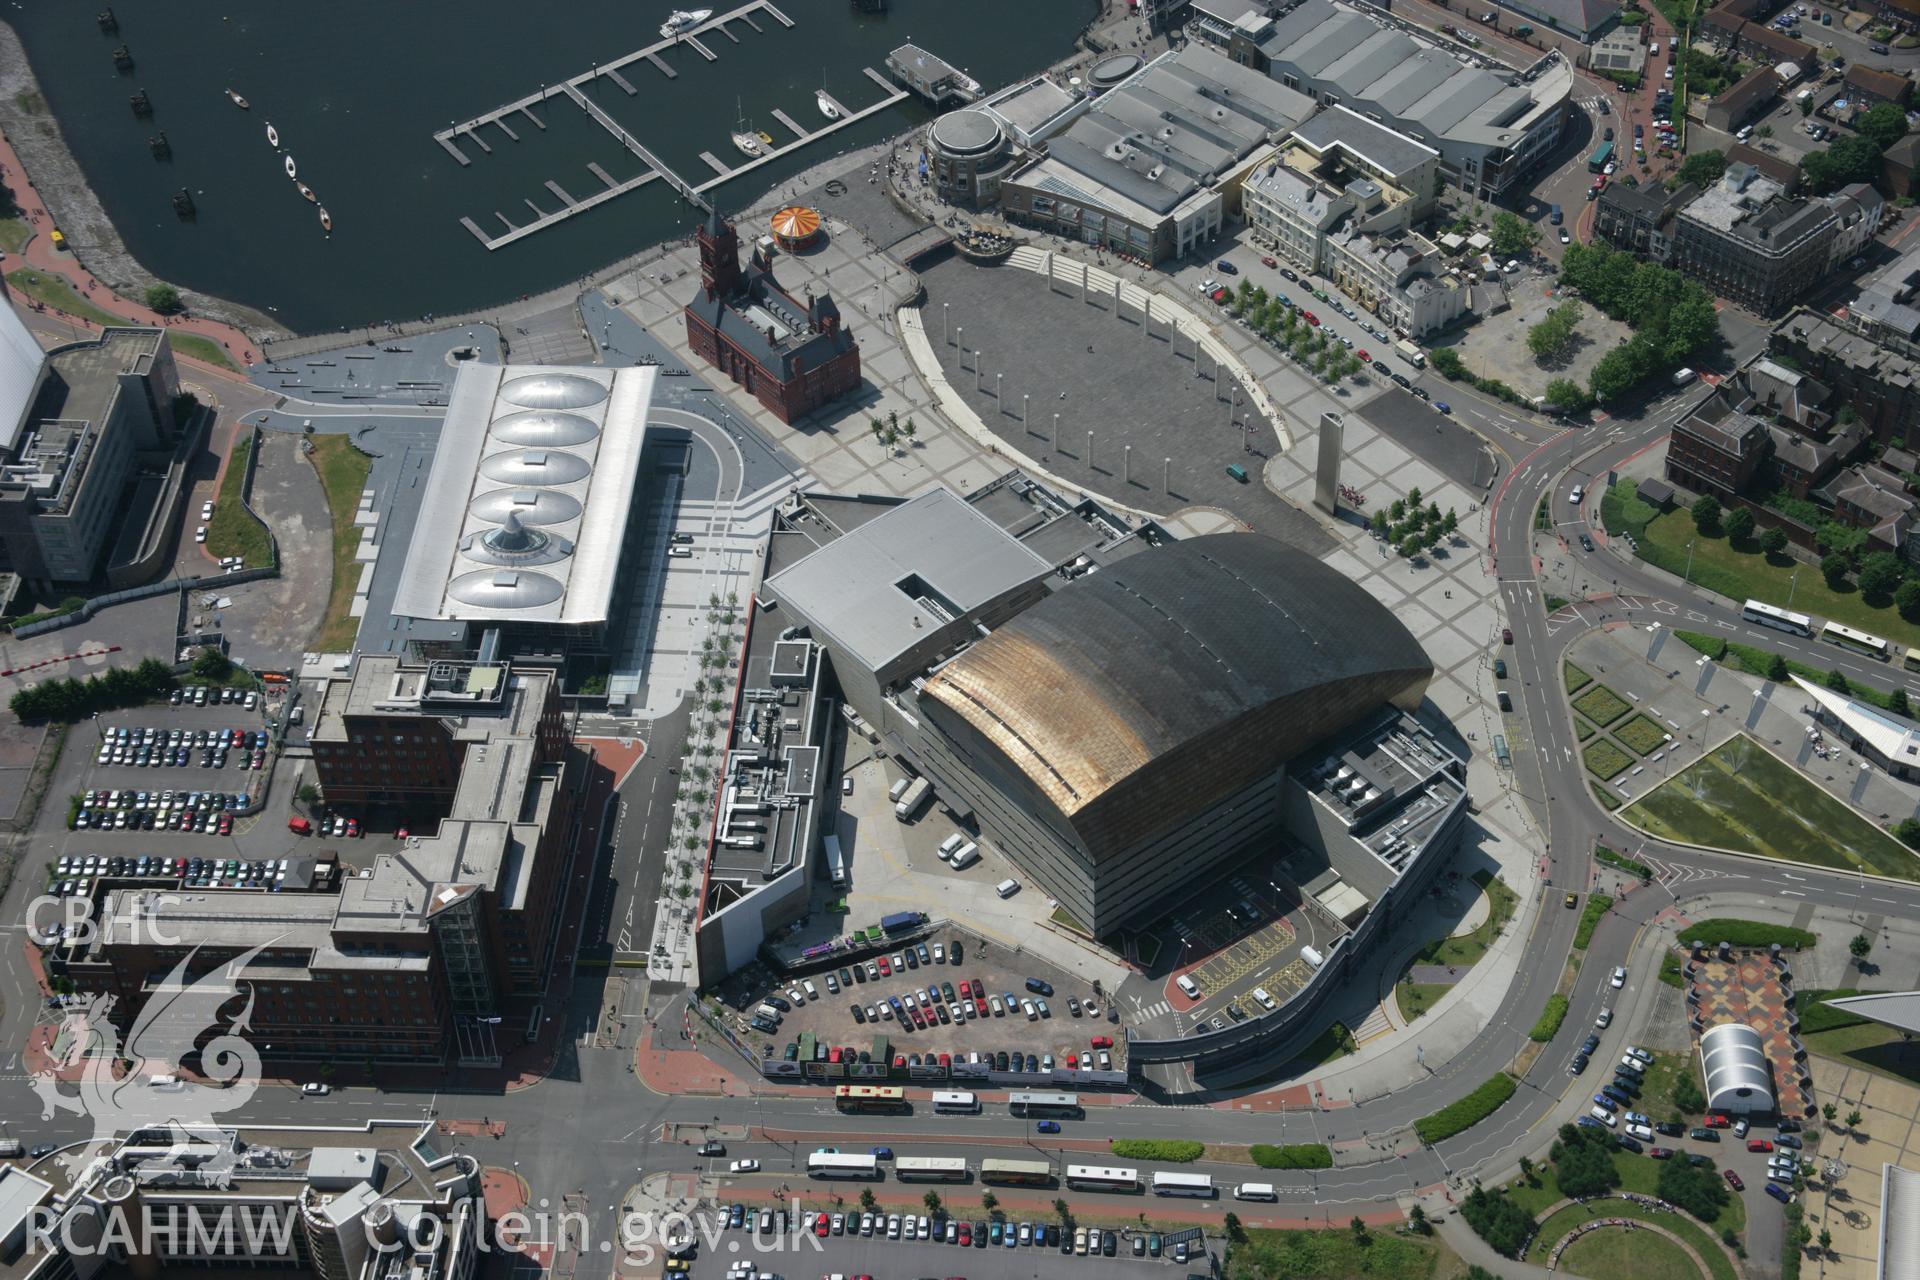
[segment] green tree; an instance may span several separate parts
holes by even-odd
[[[1420,1204],[1416,1203],[1410,1209],[1408,1215],[1409,1228],[1416,1234],[1421,1235],[1431,1234],[1432,1228],[1424,1209]],[[1231,1239],[1234,1226],[1238,1223],[1233,1214],[1227,1215],[1233,1224],[1229,1226],[1229,1234]]]
[[[1833,1238],[1830,1229],[1822,1227],[1817,1238],[1818,1246],[1823,1253],[1830,1251]]]
[[[1880,552],[1866,557],[1858,576],[1858,584],[1862,594],[1871,600],[1886,600],[1900,584],[1906,575],[1904,563],[1899,555],[1893,552]]]
[[[1229,1211],[1224,1216],[1223,1225],[1229,1242],[1238,1244],[1246,1242],[1247,1236],[1242,1224],[1236,1213]]]
[[[1830,1123],[1834,1121],[1837,1115],[1838,1110],[1836,1104],[1830,1102],[1823,1105],[1822,1112],[1825,1119]]]
[[[1502,257],[1519,257],[1529,255],[1540,240],[1540,234],[1537,228],[1511,211],[1502,210],[1494,215],[1491,225],[1491,237],[1495,251]]]
[[[1369,1244],[1369,1235],[1367,1227],[1362,1218],[1356,1214],[1350,1221],[1349,1227],[1353,1239],[1356,1244],[1363,1246]]]
[[[1491,1195],[1483,1187],[1476,1185],[1460,1206],[1461,1217],[1497,1252],[1513,1258],[1537,1225],[1531,1215],[1504,1195]]]
[[[1597,362],[1590,377],[1589,388],[1592,397],[1602,405],[1614,402],[1631,390],[1643,376],[1641,364],[1632,351],[1634,345],[1630,342],[1616,347]]]
[[[144,296],[147,307],[157,313],[168,314],[178,311],[181,307],[181,300],[178,290],[172,285],[162,282],[147,287]]]
[[[1690,509],[1692,519],[1697,531],[1704,535],[1710,536],[1719,531],[1722,517],[1721,504],[1711,495],[1703,495],[1694,502]]]
[[[1074,1220],[1070,1204],[1063,1198],[1056,1197],[1052,1206],[1055,1214],[1063,1223],[1070,1224]]]
[[[1873,107],[1854,121],[1854,128],[1863,137],[1872,141],[1883,151],[1901,138],[1908,130],[1908,123],[1903,109],[1894,103],[1882,103]]]
[[[939,1193],[933,1190],[928,1190],[923,1196],[923,1204],[929,1216],[937,1216],[942,1214],[943,1202]]]
[[[1850,1110],[1846,1118],[1846,1125],[1850,1131],[1857,1131],[1864,1118],[1862,1113],[1857,1109]]]
[[[311,811],[321,802],[321,793],[318,787],[311,783],[304,783],[297,789],[296,798],[301,805]]]
[[[1610,1135],[1569,1125],[1562,1128],[1562,1136],[1552,1149],[1555,1182],[1563,1196],[1579,1198],[1601,1195],[1620,1185],[1620,1175],[1612,1159]]]
[[[1551,380],[1547,385],[1543,397],[1547,403],[1568,412],[1577,412],[1590,407],[1592,397],[1571,378],[1560,377]]]
[[[1454,348],[1446,347],[1433,349],[1428,360],[1434,369],[1450,380],[1461,380],[1468,374],[1463,361]]]
[[[1660,1198],[1678,1206],[1702,1221],[1712,1222],[1731,1199],[1728,1188],[1719,1174],[1710,1168],[1696,1167],[1687,1161],[1675,1159],[1663,1163],[1656,1184],[1656,1193]]]
[[[1680,181],[1703,187],[1709,186],[1718,181],[1724,172],[1727,162],[1724,153],[1716,149],[1690,154],[1679,169]]]
[[[1684,1115],[1699,1114],[1705,1110],[1706,1100],[1690,1070],[1682,1073],[1675,1082],[1672,1093],[1673,1106]]]
[[[1788,536],[1784,530],[1778,527],[1769,527],[1760,533],[1759,538],[1760,549],[1768,556],[1777,556],[1786,551],[1789,541]]]
[[[1839,590],[1845,583],[1850,565],[1846,557],[1838,552],[1832,552],[1823,557],[1819,565],[1820,571],[1826,584],[1830,589]]]
[[[1528,329],[1527,340],[1528,348],[1536,358],[1547,360],[1563,357],[1572,346],[1583,311],[1579,303],[1569,301],[1553,308],[1542,321]]]
[[[1766,678],[1777,683],[1784,683],[1790,677],[1790,671],[1784,657],[1776,652],[1770,655],[1766,671]]]
[[[233,672],[233,663],[225,654],[214,648],[205,648],[194,660],[191,667],[193,674],[212,681],[225,681]]]
[[[1730,541],[1741,542],[1752,536],[1756,522],[1751,510],[1745,507],[1735,509],[1728,514],[1723,526]]]
[[[1384,509],[1377,509],[1372,516],[1370,523],[1373,530],[1377,535],[1384,535],[1389,527],[1389,519],[1387,513]]]
[[[1920,850],[1920,820],[1910,817],[1901,820],[1892,830],[1895,837],[1912,849]],[[1828,1119],[1832,1118],[1829,1114]]]
[[[1850,683],[1847,676],[1837,667],[1829,671],[1824,682],[1827,688],[1844,694],[1850,692]]]
[[[981,1203],[984,1211],[992,1215],[999,1203],[997,1197],[992,1190],[984,1190],[981,1196]]]
[[[1855,935],[1849,942],[1849,950],[1852,957],[1857,961],[1864,960],[1871,950],[1873,945],[1872,938],[1864,932]]]
[[[863,1212],[872,1212],[876,1202],[871,1188],[863,1186],[859,1198],[859,1205]]]
[[[1904,688],[1897,687],[1889,694],[1887,709],[1893,714],[1909,718],[1913,717],[1908,696]]]
[[[1920,580],[1909,578],[1898,586],[1893,593],[1893,602],[1902,617],[1910,621],[1920,620]]]

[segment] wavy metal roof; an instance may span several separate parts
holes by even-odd
[[[1153,827],[1167,828],[1389,702],[1417,707],[1433,666],[1411,633],[1373,597],[1336,570],[1285,543],[1257,534],[1219,534],[1178,541],[1079,578],[998,629],[927,680],[924,699],[950,711],[999,752],[1072,823],[1095,856],[1117,849]]]
[[[1761,1037],[1755,1029],[1745,1023],[1723,1023],[1707,1029],[1701,1036],[1700,1051],[1709,1109],[1771,1110],[1774,1103],[1771,1074]]]

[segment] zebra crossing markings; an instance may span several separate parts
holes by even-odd
[[[1135,999],[1136,1017],[1144,1021],[1159,1017],[1171,1012],[1172,1008],[1170,1002],[1163,999],[1150,1005],[1142,1005]]]

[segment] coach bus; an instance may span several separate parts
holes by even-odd
[[[1014,1092],[1009,1094],[1009,1103],[1011,1114],[1017,1117],[1043,1118],[1048,1117],[1080,1117],[1082,1111],[1076,1094],[1056,1092]]]
[[[1068,1165],[1065,1177],[1068,1187],[1084,1190],[1133,1193],[1140,1189],[1137,1169],[1074,1165]]]
[[[1821,629],[1820,637],[1824,642],[1859,653],[1881,661],[1889,661],[1891,654],[1891,647],[1888,641],[1873,635],[1830,621]]]
[[[1612,142],[1602,142],[1600,146],[1591,154],[1588,160],[1588,166],[1590,173],[1598,174],[1603,172],[1607,164],[1612,158],[1614,147]]]
[[[939,1114],[976,1114],[981,1108],[974,1093],[967,1091],[934,1091],[931,1099],[934,1111]]]
[[[831,1179],[835,1178],[877,1180],[882,1176],[878,1160],[871,1154],[861,1155],[821,1152],[814,1152],[808,1156],[808,1173],[811,1178]]]
[[[1812,619],[1807,615],[1791,612],[1754,599],[1747,599],[1743,605],[1742,616],[1745,621],[1809,637],[1813,636]]]
[[[896,1086],[840,1085],[835,1087],[835,1102],[838,1110],[849,1113],[904,1113],[907,1108],[904,1088]]]
[[[894,1177],[901,1181],[965,1182],[968,1177],[968,1164],[964,1158],[901,1157],[894,1161]]]
[[[1051,1164],[1046,1161],[987,1159],[980,1163],[981,1182],[1000,1185],[1051,1187],[1054,1181]]]
[[[1159,1171],[1151,1173],[1151,1188],[1154,1194],[1160,1196],[1179,1196],[1212,1199],[1215,1195],[1214,1183],[1210,1175]]]

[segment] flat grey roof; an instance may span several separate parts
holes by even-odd
[[[1912,1034],[1920,1034],[1920,991],[1869,993],[1825,1001],[1832,1007],[1860,1015],[1887,1026]]]
[[[929,589],[963,615],[1051,571],[1051,566],[954,492],[942,486],[877,516],[768,580],[767,591],[800,614],[832,626],[840,650],[875,671],[949,621],[924,603]]]
[[[1408,172],[1431,160],[1438,159],[1438,151],[1337,104],[1295,128],[1294,137],[1317,152],[1337,144],[1351,150],[1390,174],[1396,175]]]

